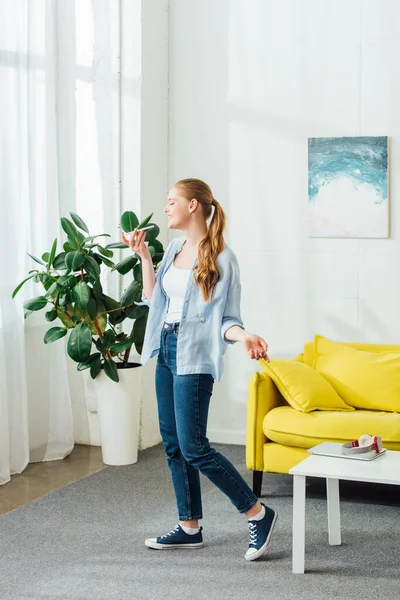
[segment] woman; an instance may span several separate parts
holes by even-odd
[[[222,358],[228,344],[240,341],[251,359],[267,358],[267,343],[260,337],[245,331],[240,315],[240,276],[236,255],[224,243],[225,214],[206,183],[196,179],[185,179],[176,183],[171,189],[165,211],[168,218],[168,228],[182,230],[185,235],[174,239],[167,248],[160,266],[155,274],[150,253],[145,243],[146,231],[134,231],[129,241],[123,233],[122,240],[141,258],[143,277],[143,302],[150,306],[142,355],[142,364],[157,354],[156,389],[160,430],[170,469],[178,508],[179,524],[168,534],[144,541],[148,547],[157,549],[198,548],[203,546],[202,528],[198,520],[203,519],[199,471],[208,477],[248,519],[250,535],[249,547],[245,555],[246,560],[254,560],[265,553],[278,514],[260,502],[235,468],[226,458],[210,446],[206,433],[209,405],[215,380],[220,381],[223,368]],[[206,224],[215,209],[209,226]]]

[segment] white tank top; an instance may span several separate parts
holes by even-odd
[[[168,311],[164,322],[171,323],[178,322],[180,321],[182,312],[184,299],[191,271],[191,269],[184,269],[178,268],[172,263],[163,276],[163,287],[169,299]]]

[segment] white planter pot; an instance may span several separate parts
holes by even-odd
[[[109,465],[129,465],[137,462],[138,456],[142,377],[141,364],[132,368],[118,369],[118,373],[120,381],[116,383],[109,379],[102,370],[93,382],[97,400],[97,404],[103,463]]]

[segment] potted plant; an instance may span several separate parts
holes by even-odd
[[[31,279],[43,286],[43,294],[24,302],[25,318],[35,311],[46,309],[45,318],[49,323],[58,320],[61,325],[51,327],[44,336],[44,343],[49,344],[68,335],[67,352],[70,358],[76,362],[78,371],[89,369],[90,375],[95,381],[103,459],[106,464],[131,464],[137,461],[139,412],[140,406],[138,390],[140,383],[136,374],[140,363],[128,361],[133,343],[137,352],[141,355],[149,308],[145,305],[139,305],[142,295],[142,272],[141,261],[132,253],[115,265],[113,249],[128,249],[124,243],[118,242],[102,245],[98,239],[112,236],[108,234],[91,235],[86,224],[76,213],[70,212],[71,219],[61,217],[61,226],[67,237],[62,252],[57,253],[58,240],[54,240],[51,250],[39,258],[28,254],[40,267],[29,271],[28,277],[17,286],[13,293],[13,298],[27,281]],[[157,238],[160,231],[157,225],[149,222],[153,213],[140,223],[134,212],[128,211],[121,216],[121,227],[126,233],[149,226],[146,236],[155,269],[165,253],[163,247]],[[102,268],[117,271],[122,275],[132,274],[132,279],[118,300],[104,293],[100,278]],[[128,333],[123,328],[131,320]]]

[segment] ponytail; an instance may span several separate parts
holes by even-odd
[[[201,205],[204,217],[207,222],[214,206],[214,212],[205,238],[199,243],[198,250],[198,262],[193,271],[194,278],[197,284],[201,289],[203,297],[206,302],[211,302],[213,297],[214,288],[220,277],[216,262],[218,255],[225,249],[225,243],[223,235],[226,223],[226,219],[224,211],[219,203],[215,199],[209,186],[204,182],[198,179],[191,178],[178,181],[174,186],[180,188],[187,199],[195,198]]]
[[[205,301],[211,302],[213,295],[214,288],[219,279],[219,273],[216,262],[218,255],[223,251],[225,244],[223,233],[226,222],[225,214],[220,204],[213,197],[212,204],[214,207],[214,213],[206,236],[200,243],[198,249],[198,264],[197,268],[196,281],[200,288]]]

